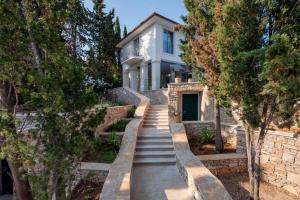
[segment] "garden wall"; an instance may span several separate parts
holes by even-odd
[[[110,125],[116,123],[116,122],[121,120],[122,118],[126,118],[128,110],[132,109],[133,107],[133,105],[128,105],[124,106],[120,106],[108,107],[106,111],[106,116],[105,114],[104,120],[97,128],[97,133],[105,131]]]
[[[261,158],[262,180],[270,183],[274,185],[282,188],[300,197],[300,135],[292,133],[275,131],[269,131],[265,138],[263,146]]]
[[[126,104],[132,104],[136,106],[135,117],[126,127],[121,146],[118,154],[116,159],[112,164],[105,182],[103,187],[100,199],[103,200],[130,200],[131,182],[131,175],[136,144],[138,132],[142,123],[145,114],[150,104],[150,100],[146,97],[128,88],[124,87],[125,88],[118,88],[110,92],[119,102],[122,101]]]

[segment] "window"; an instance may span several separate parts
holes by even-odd
[[[138,38],[134,40],[134,56],[139,56],[139,38]]]
[[[166,53],[173,54],[173,32],[166,30],[164,30],[163,35],[163,52]]]

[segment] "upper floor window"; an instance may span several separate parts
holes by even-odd
[[[163,35],[163,52],[166,53],[173,54],[173,32],[166,30],[164,30]]]
[[[139,56],[139,38],[138,38],[134,40],[134,54],[135,56]]]

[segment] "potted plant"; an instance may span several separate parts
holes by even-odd
[[[188,83],[192,83],[193,82],[192,75],[193,74],[189,74],[188,77]]]
[[[181,113],[179,111],[175,111],[174,114],[175,118],[175,122],[178,123],[182,122],[181,121]]]
[[[178,71],[175,75],[175,82],[176,84],[181,83],[181,77],[179,72]]]

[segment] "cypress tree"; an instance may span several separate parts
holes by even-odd
[[[182,44],[182,50],[184,50],[184,54],[182,56],[183,60],[187,62],[189,66],[195,66],[206,74],[201,75],[203,83],[208,87],[211,92],[215,97],[215,133],[216,149],[218,152],[222,152],[224,148],[221,132],[220,107],[220,101],[221,95],[219,91],[219,86],[220,66],[216,49],[216,34],[215,30],[217,25],[216,20],[220,13],[218,13],[218,8],[220,5],[217,1],[213,0],[186,0],[185,5],[189,13],[188,16],[184,17],[183,19],[187,25],[178,27],[186,34],[187,41]]]
[[[250,181],[250,199],[259,200],[260,166],[260,158],[263,141],[274,116],[280,117],[282,126],[290,127],[293,122],[293,117],[297,111],[296,105],[300,97],[300,54],[299,45],[300,39],[299,22],[300,8],[299,1],[295,0],[289,1],[262,1],[240,0],[238,1],[227,1],[223,6],[222,20],[218,22],[218,36],[217,38],[219,57],[221,65],[221,77],[220,82],[221,88],[228,97],[239,109],[242,121],[246,130],[246,139],[248,163],[248,169]],[[254,135],[255,129],[259,131],[255,137]]]
[[[128,27],[124,26],[123,35],[123,37],[126,37],[128,33],[127,32],[127,28]]]
[[[111,83],[115,84],[119,78],[116,54],[116,38],[115,31],[114,14],[114,10],[109,11],[109,13],[104,12],[105,5],[102,0],[94,0],[94,8],[90,15],[90,26],[89,30],[91,38],[89,46],[90,46],[88,61],[89,68],[90,72],[90,76],[97,80],[101,80],[107,83]],[[102,89],[100,85],[98,89]]]

